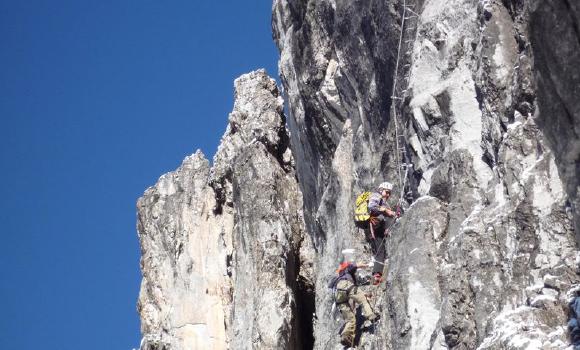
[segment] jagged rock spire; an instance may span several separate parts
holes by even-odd
[[[311,329],[310,319],[301,317],[310,286],[308,251],[309,241],[305,232],[302,215],[302,197],[295,178],[283,111],[283,103],[275,83],[262,69],[242,76],[235,81],[235,104],[212,167],[199,151],[186,159],[176,171],[162,176],[156,185],[146,191],[138,203],[139,236],[141,243],[143,280],[139,302],[143,335],[142,350],[183,349],[300,348],[312,340],[300,334],[300,329]]]

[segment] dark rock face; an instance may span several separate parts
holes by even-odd
[[[281,53],[280,72],[292,118],[288,121],[292,131],[292,146],[297,162],[297,171],[303,191],[310,194],[305,202],[310,229],[316,230],[314,214],[320,204],[326,188],[334,181],[337,175],[331,171],[332,163],[344,133],[345,123],[349,121],[352,132],[351,144],[355,181],[359,186],[368,187],[383,177],[384,172],[390,167],[391,143],[387,141],[387,126],[389,122],[390,94],[395,61],[398,23],[395,8],[397,4],[383,1],[296,1],[280,0],[273,3],[273,24],[274,36]],[[324,239],[322,232],[318,231],[315,240]]]
[[[390,121],[390,101],[399,35],[400,19],[397,2],[373,1],[298,1],[279,0],[273,4],[273,24],[274,36],[281,53],[279,67],[290,114],[291,145],[296,159],[296,167],[301,189],[305,195],[305,218],[317,252],[315,263],[316,279],[316,320],[314,328],[315,348],[333,348],[338,345],[334,337],[341,325],[331,317],[332,298],[326,286],[338,263],[341,250],[348,247],[356,247],[359,258],[369,261],[370,256],[361,231],[354,226],[352,215],[354,199],[363,190],[371,189],[395,173],[396,166],[393,160],[396,156],[393,130],[388,128]]]
[[[579,192],[580,180],[578,174],[580,174],[580,98],[580,54],[580,5],[577,1],[559,0],[531,1],[530,30],[530,39],[535,58],[534,69],[537,84],[539,112],[536,118],[554,153],[560,174],[566,185],[566,191],[574,211],[577,242],[580,242],[580,205]]]

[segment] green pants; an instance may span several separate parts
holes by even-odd
[[[361,305],[363,316],[368,319],[374,320],[375,315],[365,295],[355,287],[353,287],[353,283],[347,280],[342,280],[338,282],[336,287],[338,291],[345,290],[349,290],[347,297],[347,301],[337,305],[345,321],[345,325],[341,333],[341,343],[344,345],[352,346],[355,338],[356,322],[356,314],[355,312],[357,305]]]

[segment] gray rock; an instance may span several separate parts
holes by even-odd
[[[212,168],[199,152],[187,158],[177,171],[163,176],[155,186],[147,190],[138,203],[139,219],[138,231],[141,243],[143,280],[139,303],[143,336],[142,349],[245,349],[252,348],[269,349],[310,347],[311,339],[297,336],[301,329],[311,329],[313,306],[307,302],[312,299],[312,254],[303,221],[301,193],[295,178],[282,108],[283,104],[274,81],[261,70],[239,77],[235,82],[236,100]]]
[[[564,334],[550,331],[567,322],[558,298],[551,307],[529,308],[526,288],[543,284],[543,275],[562,275],[563,289],[579,282],[574,270],[575,245],[571,223],[566,213],[567,193],[562,184],[560,164],[536,123],[542,110],[537,108],[534,57],[528,33],[529,8],[518,2],[483,1],[479,2],[429,0],[411,3],[418,17],[407,22],[401,61],[400,90],[394,92],[405,100],[402,108],[406,139],[414,167],[409,190],[417,195],[429,195],[441,199],[419,200],[392,231],[389,252],[389,283],[382,300],[383,320],[374,334],[363,333],[359,343],[362,348],[438,348],[474,349],[478,347],[514,349],[537,344],[548,348],[566,341]],[[348,200],[352,203],[360,189],[368,189],[383,179],[397,179],[394,143],[395,120],[388,114],[395,58],[402,0],[393,3],[321,1],[301,3],[279,0],[274,2],[274,35],[281,53],[280,70],[289,106],[292,141],[301,188],[312,195],[305,200],[305,215],[318,250],[317,285],[329,277],[342,247],[366,248],[363,239],[343,217],[349,215]],[[421,239],[421,245],[431,253],[431,260],[414,261],[413,271],[422,271],[420,285],[433,286],[421,297],[411,293],[407,257],[416,240],[401,240],[400,236],[421,234],[420,222],[439,210],[446,219],[445,228],[433,235],[433,241]],[[316,306],[319,319],[315,326],[315,348],[327,348],[337,327],[320,317],[329,314],[330,301],[317,286]],[[553,290],[536,292],[538,306]],[[513,322],[528,322],[525,330],[511,327]],[[398,197],[401,184],[396,181]],[[416,311],[408,305],[420,305]]]
[[[357,259],[367,262],[371,254],[362,232],[351,220],[356,196],[387,179],[396,184],[392,202],[408,208],[391,229],[386,245],[388,257],[385,285],[361,287],[382,317],[379,324],[361,329],[357,341],[359,349],[553,349],[566,347],[566,300],[580,283],[573,219],[578,224],[578,97],[578,6],[569,1],[486,1],[442,0],[406,1],[414,7],[406,14],[399,69],[395,74],[403,1],[274,0],[273,31],[280,53],[280,72],[288,109],[288,132],[276,83],[259,70],[236,80],[236,102],[212,167],[199,153],[186,159],[179,169],[163,176],[138,202],[143,278],[139,306],[144,337],[142,349],[230,348],[235,349],[341,349],[336,336],[341,325],[332,309],[332,297],[326,283],[334,274],[343,248],[355,248]],[[413,162],[407,174],[400,165]]]
[[[540,1],[536,0],[530,2],[530,40],[534,55],[534,73],[537,83],[539,112],[536,117],[539,124],[554,153],[562,179],[565,183],[565,188],[574,211],[577,242],[580,242],[580,201],[579,193],[580,179],[578,175],[580,171],[580,102],[578,98],[580,94],[580,73],[577,69],[580,65],[580,33],[578,29],[580,24],[580,5],[577,1],[555,0]]]

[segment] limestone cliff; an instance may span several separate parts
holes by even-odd
[[[164,175],[138,202],[143,279],[139,304],[143,335],[142,349],[342,349],[336,335],[341,324],[332,310],[332,298],[327,286],[344,248],[356,248],[358,259],[371,260],[364,234],[353,225],[352,216],[356,195],[386,179],[395,183],[394,205],[400,198],[406,212],[391,229],[387,245],[386,284],[362,287],[371,297],[371,304],[383,315],[380,323],[359,332],[359,349],[561,349],[566,347],[567,300],[580,283],[575,233],[579,227],[578,202],[580,99],[580,37],[578,4],[565,0],[409,0],[405,1],[275,0],[273,6],[273,33],[280,52],[280,74],[289,115],[285,117],[276,84],[260,70],[236,79],[236,97],[225,135],[211,165],[199,152],[187,158],[177,171]]]
[[[239,77],[235,83],[236,93],[234,109],[229,117],[229,122],[212,167],[200,152],[188,157],[177,171],[162,176],[156,185],[148,189],[138,203],[138,230],[141,243],[143,280],[139,300],[143,336],[142,349],[302,348],[310,340],[294,335],[310,317],[302,317],[307,309],[301,299],[306,294],[309,276],[308,249],[302,215],[302,198],[296,181],[280,97],[275,82],[261,70]]]

